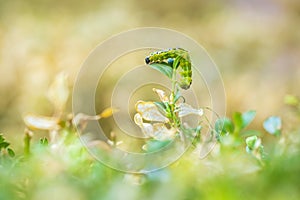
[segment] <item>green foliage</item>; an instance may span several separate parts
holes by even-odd
[[[261,139],[259,138],[255,135],[249,137],[247,137],[245,141],[247,146],[246,147],[246,151],[250,154],[254,156],[259,162],[261,165],[265,165],[264,164],[263,160],[265,159],[265,154],[263,145],[261,143]]]
[[[126,27],[143,26],[149,24],[162,27],[177,27],[186,34],[195,36],[197,40],[205,41],[205,46],[212,51],[215,60],[220,66],[220,70],[227,86],[234,89],[228,90],[228,111],[232,112],[249,102],[256,107],[262,116],[271,115],[270,109],[281,110],[282,123],[281,134],[276,136],[260,130],[262,123],[256,118],[257,127],[245,128],[235,133],[232,116],[226,116],[231,121],[221,134],[222,142],[218,142],[212,152],[205,159],[200,160],[192,147],[176,164],[162,170],[145,175],[126,175],[111,169],[92,159],[87,152],[81,149],[81,145],[74,136],[77,133],[70,129],[58,131],[56,144],[62,142],[56,147],[48,135],[48,145],[42,146],[39,138],[45,135],[46,131],[35,131],[33,137],[27,136],[28,144],[25,149],[31,150],[26,160],[22,151],[22,139],[5,141],[12,144],[6,149],[2,149],[0,159],[0,199],[41,199],[45,200],[56,199],[92,200],[97,199],[183,199],[188,200],[197,199],[245,199],[249,200],[266,199],[278,200],[285,199],[296,200],[300,199],[300,163],[299,140],[300,132],[299,117],[293,113],[300,114],[299,93],[299,46],[300,42],[299,31],[299,1],[201,1],[197,0],[172,2],[166,1],[90,1],[66,0],[61,2],[29,0],[27,1],[0,1],[1,41],[2,52],[1,61],[1,101],[0,105],[1,120],[0,129],[12,138],[17,139],[19,131],[12,131],[20,127],[18,114],[21,110],[33,108],[42,113],[49,113],[48,104],[37,102],[46,83],[56,70],[65,67],[70,71],[76,67],[92,46],[105,36],[119,29],[118,20],[126,21]],[[257,167],[256,162],[252,163],[255,147],[248,155],[245,150],[247,146],[245,138],[255,136],[260,139],[268,153],[268,164]],[[284,99],[289,108],[283,110],[277,99],[285,89],[299,94],[289,95]],[[229,148],[224,151],[224,141],[239,141],[240,146],[233,148],[233,143],[229,143]],[[16,154],[12,159],[9,155],[9,148],[13,148]],[[58,123],[63,126],[69,123],[65,118]],[[60,138],[67,133],[68,142]],[[116,77],[108,76],[112,82],[106,81],[110,85]],[[257,94],[258,98],[248,97]],[[208,67],[204,61],[203,69]],[[64,117],[69,111],[64,110]],[[258,83],[264,87],[257,88]],[[100,95],[107,95],[105,91]]]
[[[251,137],[247,137],[246,140],[246,144],[248,149],[251,150],[255,149],[257,145],[258,139],[258,137],[256,136],[249,136]]]
[[[225,117],[223,118],[221,118],[216,121],[215,125],[215,129],[217,133],[221,136],[231,133],[233,133],[234,129],[234,125],[232,121],[229,118]]]
[[[260,166],[264,166],[265,162],[265,156],[266,154],[260,138],[257,136],[262,136],[261,132],[257,130],[247,130],[245,129],[253,120],[256,114],[256,111],[248,111],[243,113],[237,112],[233,114],[232,120],[226,117],[218,119],[215,124],[215,129],[217,133],[217,137],[224,151],[224,147],[238,149],[236,148],[244,147],[244,144],[246,144],[246,152],[253,156],[258,162]],[[245,139],[245,143],[241,142]]]
[[[14,157],[15,155],[14,151],[9,147],[10,145],[10,143],[6,141],[3,135],[4,134],[0,134],[0,157],[5,156],[7,153],[10,157]],[[1,161],[0,163],[1,165]]]
[[[194,137],[193,146],[173,165],[158,171],[146,174],[126,174],[107,167],[91,156],[81,143],[77,135],[75,126],[84,127],[88,120],[98,120],[112,115],[114,109],[110,108],[103,111],[100,115],[92,116],[81,114],[70,118],[68,114],[64,109],[67,97],[65,95],[55,110],[60,113],[59,117],[51,117],[36,115],[27,115],[27,127],[24,133],[24,152],[16,155],[10,147],[10,143],[0,133],[0,184],[1,188],[0,199],[133,199],[263,199],[284,199],[288,196],[297,200],[300,196],[299,188],[300,182],[296,175],[300,173],[300,151],[299,132],[289,133],[288,137],[283,134],[281,117],[271,116],[262,123],[264,128],[269,134],[277,136],[271,145],[273,149],[265,149],[262,139],[264,135],[258,130],[252,130],[246,129],[254,119],[256,111],[248,111],[243,113],[235,112],[231,118],[227,117],[219,118],[211,129],[218,141],[211,153],[204,160],[199,160],[198,152],[204,148],[202,134],[203,124],[198,124],[195,128],[185,127],[181,121],[181,116],[192,115],[203,116],[203,109],[193,109],[190,105],[180,101],[181,95],[173,73],[170,79],[174,85],[169,97],[162,90],[154,89],[162,101],[157,102],[139,102],[140,109],[135,122],[142,127],[145,122],[159,130],[157,135],[152,135],[143,145],[143,150],[148,153],[156,152],[165,148],[172,142],[173,133],[178,137]],[[49,136],[35,140],[36,129],[49,131]],[[117,137],[111,135],[109,142],[105,148],[109,153],[112,145],[118,145]],[[147,122],[139,121],[145,117]],[[163,74],[168,75],[162,70],[158,70]],[[68,94],[65,86],[64,94]],[[160,121],[155,127],[156,120]],[[51,95],[54,100],[56,95]],[[165,66],[161,66],[165,70]],[[143,114],[147,114],[146,118]]]
[[[172,77],[173,71],[172,67],[169,66],[169,65],[158,63],[151,63],[153,64],[148,65],[152,68],[159,71],[160,72],[165,75],[169,78],[171,79]]]
[[[23,155],[15,156],[13,161],[0,170],[0,184],[3,189],[0,195],[0,199],[34,199],[42,197],[47,199],[50,191],[55,190],[57,194],[53,194],[50,198],[63,199],[116,199],[120,194],[123,198],[138,199],[155,199],[159,196],[165,199],[239,199],[244,198],[251,199],[266,198],[279,196],[283,198],[289,193],[296,197],[300,196],[298,188],[299,180],[295,174],[299,174],[299,150],[293,153],[285,152],[281,154],[268,153],[269,160],[272,164],[267,165],[264,158],[266,154],[261,140],[255,130],[245,130],[246,126],[253,120],[253,112],[246,112],[242,114],[235,114],[235,116],[252,116],[250,117],[240,117],[239,122],[226,117],[218,120],[215,125],[215,130],[222,139],[219,144],[224,148],[224,139],[231,136],[237,140],[245,140],[234,148],[219,152],[219,156],[214,155],[200,161],[188,152],[176,163],[170,167],[146,175],[126,174],[110,169],[91,157],[81,144],[74,131],[68,124],[67,119],[63,121],[66,126],[58,131],[58,140],[53,144],[45,137],[36,142],[32,138],[33,131],[25,132],[29,143],[30,153],[26,159],[20,159]],[[144,148],[149,152],[154,152],[167,146],[171,141],[149,140]],[[1,136],[2,147],[8,147],[6,140]],[[201,125],[194,131],[200,133]],[[273,145],[279,147],[279,143],[275,141]],[[237,125],[240,132],[235,133]],[[251,156],[256,162],[252,162]],[[250,160],[246,155],[250,155]],[[266,123],[270,123],[268,119]]]
[[[251,123],[254,118],[256,114],[256,111],[248,111],[244,113],[235,112],[233,116],[233,122],[235,126],[235,132],[239,132],[240,131],[246,127]]]
[[[45,137],[40,139],[40,144],[43,146],[48,146],[49,143],[47,138]]]
[[[237,136],[237,137],[242,136],[256,135],[260,135],[260,132],[256,130],[245,130],[245,129],[253,120],[257,112],[253,111],[248,111],[243,113],[237,112],[234,113],[232,119],[230,119],[226,117],[218,119],[215,124],[215,129],[217,133],[219,138],[226,135],[231,134]]]

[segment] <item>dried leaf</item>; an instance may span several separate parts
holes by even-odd
[[[83,113],[80,113],[76,114],[72,121],[72,122],[74,126],[79,128],[83,130],[87,124],[88,121],[93,120],[97,120],[101,119],[101,116],[99,115],[95,115],[93,116],[87,115]]]
[[[79,128],[83,130],[86,126],[89,120],[90,121],[96,121],[101,119],[102,118],[106,118],[112,116],[112,114],[118,111],[117,109],[109,107],[110,108],[106,108],[101,114],[95,115],[89,115],[82,113],[80,113],[76,114],[72,121],[72,122],[74,126]]]
[[[50,117],[41,116],[32,114],[27,114],[23,119],[27,127],[31,129],[48,130],[55,130],[59,129],[59,124],[58,126],[59,121],[58,118]]]
[[[169,121],[168,118],[167,118],[161,114],[158,110],[156,106],[153,102],[150,102],[138,101],[136,105],[135,106],[137,112],[140,113],[143,119],[150,121],[165,122],[165,123]]]
[[[56,76],[54,81],[50,86],[47,93],[47,96],[49,100],[54,106],[56,111],[60,112],[63,111],[67,102],[69,94],[68,81],[68,76],[64,73],[62,72]]]

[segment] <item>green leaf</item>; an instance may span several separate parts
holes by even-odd
[[[181,61],[181,56],[177,56],[175,59],[175,61],[173,63],[173,68],[176,68],[177,69],[179,65],[180,59]]]
[[[181,96],[184,100],[184,98],[181,94],[179,90],[177,90],[174,98],[174,102],[176,103],[179,99]]]
[[[165,104],[162,102],[153,102],[157,107],[159,109],[165,110],[166,108]]]
[[[244,112],[243,114],[239,112],[235,112],[233,115],[233,120],[236,130],[236,131],[240,131],[241,130],[250,124],[253,120],[256,114],[256,111],[246,111],[248,112]]]
[[[144,150],[148,152],[154,152],[159,150],[164,147],[168,145],[172,140],[165,140],[159,141],[161,140],[156,140],[152,139],[152,140],[147,141],[145,145],[143,147]]]
[[[281,133],[281,129],[282,125],[281,118],[276,116],[272,116],[268,118],[264,121],[263,126],[265,130],[269,133],[273,135],[279,136]]]
[[[43,146],[48,146],[48,140],[45,136],[44,138],[40,138],[40,144]]]
[[[220,135],[224,135],[228,133],[233,133],[234,129],[234,126],[232,122],[229,118],[225,117],[223,118],[221,118],[217,120],[215,124],[215,128],[216,132]]]
[[[10,157],[14,157],[15,155],[14,151],[10,148],[7,148],[7,151]]]
[[[233,115],[232,119],[236,130],[239,131],[241,130],[243,125],[242,114],[239,112],[235,112]]]
[[[255,135],[256,136],[251,136],[246,138],[246,143],[247,147],[251,150],[255,149],[257,141],[258,141],[258,137]]]
[[[172,116],[171,108],[168,102],[153,102],[156,107],[157,107],[159,112],[163,115],[168,118],[171,118]]]
[[[4,142],[5,140],[2,134],[0,134],[0,143]]]
[[[242,129],[249,125],[253,120],[256,114],[256,111],[250,110],[251,111],[244,112],[242,115]]]
[[[166,111],[165,115],[166,117],[171,118],[173,114],[171,108],[170,104],[168,102],[164,102],[165,108],[165,113]]]
[[[2,148],[5,149],[10,145],[9,143],[4,141],[5,142],[1,142],[0,145],[0,151]]]
[[[168,78],[172,79],[173,70],[171,66],[170,68],[170,66],[166,64],[156,63],[151,63],[153,64],[148,65],[152,68],[159,71],[160,72],[168,77]]]

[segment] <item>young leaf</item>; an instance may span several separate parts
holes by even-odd
[[[251,150],[253,150],[259,146],[260,145],[260,141],[258,137],[255,135],[256,136],[251,136],[246,138],[246,143],[247,147]]]
[[[185,100],[183,96],[181,94],[179,90],[175,93],[174,102],[176,103],[179,99],[181,96],[183,99],[185,103]]]
[[[224,135],[228,133],[233,133],[234,130],[234,126],[232,122],[229,118],[223,117],[225,118],[221,118],[217,120],[215,124],[215,128],[216,132],[220,135]]]
[[[10,148],[7,148],[7,151],[10,157],[14,157],[15,155],[14,151]]]
[[[176,70],[179,65],[179,63],[181,59],[180,55],[179,57],[178,55],[175,59],[175,61],[173,63],[173,68],[176,68]]]
[[[43,146],[48,146],[48,140],[45,136],[44,138],[40,138],[40,144]]]
[[[233,120],[236,130],[239,131],[241,130],[250,124],[253,120],[256,114],[256,111],[249,111],[242,113],[238,112],[234,113],[233,118]]]
[[[233,115],[232,119],[235,127],[236,131],[240,131],[241,130],[243,125],[242,114],[239,112],[235,112]]]
[[[270,117],[264,121],[263,126],[265,130],[269,133],[273,135],[279,136],[281,133],[281,129],[282,125],[281,118],[276,116],[272,116]]]
[[[253,120],[256,114],[256,111],[250,110],[251,111],[244,112],[242,115],[242,128],[244,128],[250,124]]]
[[[5,142],[5,140],[2,134],[0,134],[0,142],[1,144],[4,140]]]
[[[8,142],[4,141],[0,143],[0,151],[2,148],[5,149],[10,145]]]
[[[161,114],[165,115],[166,113],[166,107],[164,103],[162,102],[153,102],[158,109],[161,113]]]
[[[169,65],[158,63],[151,63],[153,64],[148,65],[152,68],[159,71],[160,72],[165,75],[169,78],[172,79],[173,70]]]

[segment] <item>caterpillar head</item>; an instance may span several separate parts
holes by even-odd
[[[148,57],[145,58],[145,63],[148,64],[150,63],[150,58]]]

